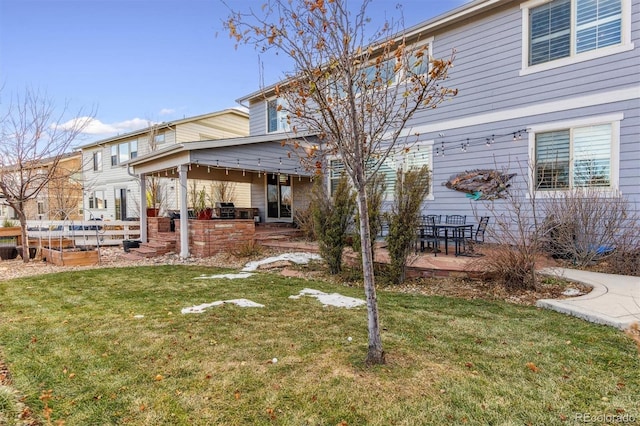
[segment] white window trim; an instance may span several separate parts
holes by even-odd
[[[620,53],[633,50],[635,45],[631,41],[631,0],[621,0],[622,25],[621,30],[621,43],[618,45],[610,46],[581,53],[574,53],[575,49],[575,39],[574,35],[576,26],[574,8],[575,0],[572,0],[571,27],[571,43],[570,56],[563,58],[550,61],[532,66],[528,65],[529,59],[529,11],[530,9],[547,3],[554,0],[532,0],[521,5],[522,38],[521,69],[518,75],[523,76],[595,59]]]
[[[284,120],[282,124],[284,128],[273,131],[269,131],[269,102],[275,100],[278,102],[283,98],[274,97],[266,99],[264,104],[265,106],[265,126],[266,134],[279,134],[286,133],[290,131],[290,124],[286,123],[286,116],[283,116]],[[285,113],[286,115],[286,110]]]
[[[535,163],[536,134],[546,132],[607,124],[611,124],[611,186],[607,188],[600,188],[594,187],[593,190],[600,190],[613,196],[620,194],[619,189],[620,137],[620,124],[624,117],[624,113],[616,113],[607,115],[582,118],[578,119],[561,121],[530,126],[528,129],[528,144],[529,160],[531,164]],[[534,193],[536,198],[548,198],[553,197],[572,189],[572,188],[557,190],[537,190],[534,185],[536,181],[535,174],[535,167],[529,167],[529,187],[528,196]]]
[[[99,149],[101,150],[92,151],[91,161],[92,159],[91,170],[92,172],[99,173],[103,171],[104,163],[103,154],[103,150]],[[100,157],[98,162],[96,157]]]
[[[93,210],[105,211],[108,210],[108,201],[107,197],[108,191],[107,189],[95,189],[88,192],[88,197],[87,201],[88,209]],[[103,208],[97,207],[97,201],[96,193],[102,193],[103,197],[102,199],[105,205]],[[91,199],[93,199],[93,208],[91,205]]]

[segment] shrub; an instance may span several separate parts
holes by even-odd
[[[298,229],[302,231],[303,237],[304,238],[309,241],[317,240],[314,224],[313,213],[311,206],[309,207],[303,210],[296,209],[294,219],[294,224]]]
[[[242,258],[249,258],[261,256],[264,251],[264,247],[258,243],[253,240],[237,245],[231,252],[234,256]]]
[[[426,165],[419,169],[410,169],[406,172],[398,171],[395,189],[395,197],[391,212],[387,214],[389,229],[387,240],[387,247],[390,259],[389,268],[389,277],[391,281],[400,284],[405,280],[407,260],[416,238],[416,230],[419,224],[421,205],[428,193],[430,185],[430,171]]]
[[[632,213],[627,200],[620,196],[613,196],[596,188],[579,188],[577,189],[557,192],[543,201],[543,210],[546,217],[544,225],[544,248],[554,257],[566,259],[571,259],[576,266],[581,267],[610,256],[616,251],[633,253],[632,236],[637,236],[637,219]]]
[[[369,225],[371,240],[371,246],[372,256],[375,260],[375,245],[377,236],[381,234],[383,221],[384,219],[381,211],[385,196],[385,175],[381,173],[373,176],[366,187],[368,205],[369,221]],[[352,245],[354,252],[362,255],[360,234],[359,215],[357,212],[355,220],[355,231],[353,235]]]
[[[342,266],[342,255],[346,242],[347,231],[352,223],[355,210],[355,195],[352,190],[347,175],[342,174],[332,197],[327,194],[323,179],[316,179],[312,192],[311,206],[315,232],[317,236],[320,254],[327,263],[331,274],[337,274],[341,272]]]

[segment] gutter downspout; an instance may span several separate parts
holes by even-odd
[[[147,207],[146,200],[146,174],[137,175],[130,172],[130,165],[127,165],[127,174],[135,178],[139,178],[140,182],[140,240],[144,243],[148,242],[147,227],[147,220],[146,211]]]

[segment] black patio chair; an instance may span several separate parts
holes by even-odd
[[[418,251],[418,244],[420,248],[420,251],[424,251],[426,245],[427,248],[432,248],[435,256],[436,256],[439,249],[439,243],[440,239],[437,230],[434,215],[427,216],[423,216],[420,226],[417,233],[416,252]]]
[[[481,217],[474,235],[474,242],[477,243],[484,243],[485,239],[485,233],[490,217],[488,216],[485,216]]]
[[[436,224],[440,224],[442,220],[442,215],[439,215],[432,214],[428,215],[422,217],[424,218],[433,218],[435,223]]]
[[[447,215],[445,219],[445,223],[450,224],[459,224],[461,225],[466,224],[466,215]]]

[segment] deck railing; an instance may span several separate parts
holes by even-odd
[[[57,221],[27,220],[28,235],[30,240],[44,240],[67,239],[73,240],[76,245],[81,246],[94,246],[121,245],[123,240],[130,240],[140,238],[140,225],[139,221]]]

